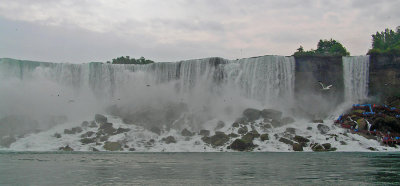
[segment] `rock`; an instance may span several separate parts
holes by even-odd
[[[311,146],[312,150],[317,152],[322,151],[324,151],[325,150],[323,146],[317,143],[316,144],[312,144]]]
[[[260,127],[264,130],[267,130],[273,127],[269,124],[265,124]]]
[[[135,151],[137,149],[133,148],[129,148],[129,151]]]
[[[235,123],[243,124],[247,125],[248,123],[248,119],[246,117],[243,117],[236,119]]]
[[[273,120],[272,119],[271,124],[274,128],[283,126],[283,124],[278,120]]]
[[[81,138],[85,138],[90,137],[95,134],[93,131],[89,131],[81,135]]]
[[[98,140],[95,138],[84,138],[80,140],[81,143],[85,145],[87,144],[94,143]]]
[[[103,142],[108,140],[109,138],[109,136],[102,136],[100,137],[99,138],[100,142]]]
[[[95,152],[97,152],[100,151],[96,148],[92,147],[92,151]]]
[[[300,136],[298,136],[296,135],[293,140],[299,143],[308,143],[310,140],[304,137]]]
[[[285,117],[281,119],[281,123],[284,125],[293,123],[296,121],[291,117]]]
[[[309,130],[312,130],[312,127],[308,127],[305,129]]]
[[[340,144],[343,145],[347,145],[347,143],[343,141],[340,141]]]
[[[231,149],[239,151],[251,150],[255,147],[257,147],[251,142],[247,142],[241,139],[237,139],[228,147]]]
[[[260,113],[261,117],[266,118],[264,119],[280,120],[282,116],[282,112],[280,111],[279,111],[272,109],[263,109]]]
[[[81,127],[74,127],[70,129],[64,129],[64,133],[67,134],[74,134],[79,133],[83,131]]]
[[[56,132],[53,136],[57,138],[61,138],[62,137],[61,134],[57,133]]]
[[[176,141],[174,137],[173,136],[169,136],[165,138],[162,138],[162,142],[163,140],[166,144],[175,143],[176,143]]]
[[[372,147],[370,147],[366,148],[372,151],[379,151],[377,149]]]
[[[252,121],[256,120],[260,118],[260,111],[256,109],[251,108],[247,108],[249,109],[245,109],[243,112],[243,115],[250,121]]]
[[[233,138],[239,137],[239,135],[235,133],[232,133],[228,135],[228,137]]]
[[[4,137],[0,139],[0,146],[2,146],[8,148],[9,148],[12,143],[16,142],[16,139],[12,136],[6,136],[8,137]]]
[[[89,127],[92,128],[97,128],[98,126],[95,121],[91,121]]]
[[[325,134],[329,131],[330,131],[329,127],[325,125],[321,124],[318,124],[317,127],[321,134]]]
[[[157,126],[152,126],[150,129],[150,131],[159,135],[161,134],[161,132],[160,128],[156,127]]]
[[[203,137],[202,140],[206,143],[210,144],[215,147],[216,146],[221,146],[225,144],[225,143],[229,141],[229,135],[228,137],[225,133],[221,132],[216,132],[215,135],[214,135],[210,137]]]
[[[358,128],[360,130],[366,130],[367,128],[367,124],[364,118],[361,118],[357,120]]]
[[[269,140],[269,136],[266,132],[264,135],[263,133],[260,137],[261,141],[264,141]]]
[[[205,129],[201,130],[200,129],[199,135],[205,136],[209,136],[210,135],[210,131],[208,130],[203,130]]]
[[[292,146],[294,151],[303,151],[303,146],[301,144],[297,143],[293,143],[293,145]]]
[[[239,123],[238,122],[234,122],[232,125],[232,127],[236,128],[239,127]]]
[[[95,119],[96,123],[102,124],[103,123],[107,123],[107,117],[106,117],[103,115],[99,114],[95,114]]]
[[[297,129],[293,128],[289,127],[290,128],[286,128],[285,132],[292,134],[295,134],[296,130]]]
[[[225,128],[225,123],[222,121],[218,121],[217,125],[214,130],[215,130],[215,131],[223,128],[224,126]]]
[[[106,141],[104,145],[103,146],[104,149],[108,151],[118,151],[122,150],[122,147],[120,143],[118,142],[112,142]]]
[[[248,128],[245,126],[244,126],[240,128],[239,127],[238,132],[240,134],[246,134],[248,132]]]
[[[87,127],[89,126],[89,122],[87,121],[83,121],[81,125],[81,126],[86,128]]]
[[[320,120],[312,120],[312,123],[324,123],[324,121],[319,119]]]
[[[130,130],[129,128],[123,128],[119,127],[116,131],[115,134],[119,134],[127,132],[131,131]]]
[[[323,149],[330,149],[331,148],[331,144],[329,143],[325,143],[321,145],[325,148]]]
[[[282,137],[282,138],[279,139],[280,142],[290,145],[293,145],[293,142],[290,140]]]
[[[248,133],[252,134],[254,137],[255,138],[259,138],[260,136],[260,135],[257,130],[254,129]]]
[[[60,147],[59,150],[66,151],[75,151],[70,147],[69,146],[69,145],[64,146],[66,147]]]
[[[101,134],[108,135],[114,135],[116,133],[116,129],[114,127],[113,129],[113,124],[111,123],[103,123],[101,124],[100,125],[100,126],[98,130]]]
[[[182,130],[181,133],[182,136],[192,136],[196,133],[191,132],[185,128],[185,129]]]
[[[248,143],[252,143],[255,137],[252,133],[248,133],[244,135],[244,137],[243,135],[241,139],[245,142]]]

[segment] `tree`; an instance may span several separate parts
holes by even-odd
[[[125,57],[123,56],[119,57],[115,58],[117,59],[112,59],[112,64],[147,64],[154,63],[154,61],[146,59],[143,57],[142,57],[139,59],[131,58],[128,56]]]
[[[311,49],[310,51],[304,51],[303,47],[301,45],[297,50],[293,55],[296,56],[346,56],[350,55],[350,54],[342,44],[335,40],[331,39],[329,40],[319,40],[318,44],[317,45],[317,49],[315,50]]]
[[[383,54],[400,55],[400,27],[397,27],[397,29],[398,30],[394,31],[388,28],[381,32],[375,32],[377,33],[372,35],[372,49],[369,50],[367,54],[373,55],[376,54]]]

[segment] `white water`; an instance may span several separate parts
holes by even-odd
[[[343,71],[344,77],[345,97],[345,101],[351,103],[359,103],[367,99],[368,95],[368,90],[369,68],[369,56],[352,56],[350,57],[343,57]]]

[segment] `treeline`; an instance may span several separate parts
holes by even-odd
[[[396,28],[396,32],[390,29],[385,29],[385,31],[379,32],[375,32],[377,33],[372,35],[372,49],[369,50],[367,54],[370,55],[384,54],[389,55],[395,55],[400,56],[400,26]],[[301,45],[293,55],[294,56],[349,56],[350,54],[343,45],[334,39],[329,40],[319,40],[316,51],[313,49],[306,51]]]
[[[154,61],[147,59],[143,58],[145,57],[141,57],[138,59],[128,57],[130,56],[123,57],[125,56],[122,56],[114,59],[112,59],[112,62],[108,61],[107,62],[107,63],[118,64],[147,64],[154,63]]]
[[[394,31],[390,29],[385,29],[385,31],[380,32],[376,32],[378,33],[372,35],[372,49],[369,50],[367,54],[372,55],[380,54],[395,55],[400,55],[400,27],[397,27],[396,31]]]

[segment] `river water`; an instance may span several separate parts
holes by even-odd
[[[68,153],[62,152],[4,152],[0,153],[0,185],[129,185],[208,185],[212,184],[235,185],[303,185],[307,184],[318,185],[400,185],[400,153],[348,153],[344,152],[314,153],[278,153],[274,152],[262,153],[156,153],[101,153],[79,152]]]

